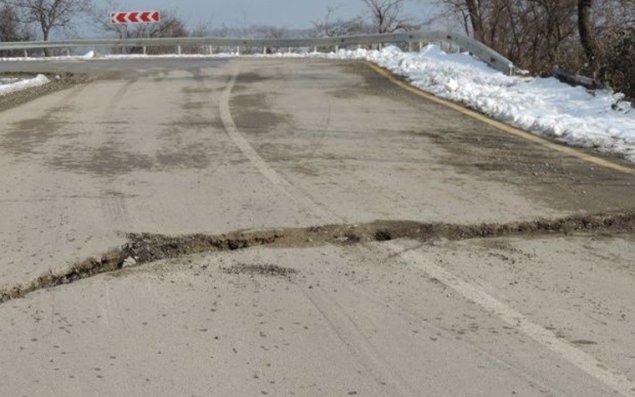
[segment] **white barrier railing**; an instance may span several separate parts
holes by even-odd
[[[492,49],[475,40],[460,34],[438,31],[431,32],[415,32],[384,34],[359,35],[319,38],[271,39],[222,38],[216,37],[152,38],[118,39],[87,39],[52,41],[11,42],[0,42],[0,50],[15,50],[56,49],[90,48],[103,47],[121,48],[130,47],[166,47],[173,46],[180,52],[182,47],[204,46],[208,48],[217,47],[252,48],[256,47],[269,48],[331,48],[335,49],[358,46],[366,46],[390,44],[406,44],[412,50],[414,46],[421,46],[428,43],[440,43],[469,52],[492,67],[510,75],[514,72],[513,63]]]

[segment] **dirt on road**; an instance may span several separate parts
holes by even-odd
[[[51,81],[43,86],[33,87],[27,89],[0,96],[0,111],[5,111],[9,109],[14,108],[42,96],[72,87],[78,84],[82,84],[90,82],[93,78],[83,74],[59,73],[61,74],[51,73],[43,73]],[[25,72],[11,73],[0,73],[0,77],[17,77],[26,78],[33,77],[33,74]]]
[[[92,80],[63,91],[53,92],[0,113],[0,352],[0,395],[57,396],[361,395],[371,396],[468,395],[473,397],[634,395],[635,300],[635,177],[514,135],[404,89],[361,62],[315,60],[238,58],[231,60],[194,59],[67,62],[20,64],[22,70],[89,74]]]
[[[614,236],[622,234],[629,236],[635,232],[635,211],[625,213],[575,216],[552,220],[544,219],[528,222],[516,222],[504,224],[459,225],[438,223],[428,224],[411,221],[378,221],[366,224],[344,225],[329,225],[304,228],[295,228],[233,233],[216,236],[199,234],[179,237],[148,234],[128,234],[129,242],[120,248],[104,254],[100,257],[90,258],[67,267],[62,271],[48,272],[25,284],[6,287],[0,290],[0,304],[38,290],[67,284],[99,274],[168,259],[177,259],[189,255],[209,252],[226,251],[265,246],[284,248],[303,248],[329,245],[346,245],[402,239],[426,242],[442,239],[452,241],[509,237],[523,237],[610,234]],[[255,268],[231,268],[229,272],[257,272],[267,274],[288,274],[275,266]]]

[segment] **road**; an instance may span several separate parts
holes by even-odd
[[[208,396],[212,395],[387,396],[635,396],[635,253],[634,244],[635,174],[600,166],[587,158],[554,150],[552,144],[530,141],[403,89],[362,62],[245,58],[70,62],[2,63],[0,71],[87,72],[91,80],[0,112],[0,283],[5,289],[32,284],[34,292],[9,296],[0,306],[0,396]],[[137,267],[67,279],[74,282],[54,287],[39,275],[64,273],[80,262],[141,239],[150,244],[148,260],[137,256]],[[585,230],[558,230],[558,219],[572,216]],[[586,215],[613,213],[596,225]],[[208,250],[194,240],[205,238],[213,242]],[[241,245],[227,236],[242,236]]]

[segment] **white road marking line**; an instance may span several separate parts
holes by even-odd
[[[429,276],[438,280],[467,299],[474,302],[489,312],[497,316],[506,323],[522,332],[537,342],[554,352],[586,373],[592,376],[622,396],[629,397],[635,396],[635,383],[618,371],[611,369],[590,355],[560,339],[552,332],[539,325],[532,322],[524,315],[488,294],[482,289],[463,280],[439,266],[434,264],[415,251],[406,249],[402,246],[393,242],[388,245],[389,249],[396,255],[405,260],[411,265],[423,271]]]
[[[387,245],[394,255],[411,262],[413,266],[427,273],[430,277],[435,278],[467,299],[474,302],[547,348],[556,353],[569,362],[624,397],[635,397],[635,383],[619,372],[611,369],[590,355],[558,338],[554,333],[537,324],[533,323],[524,315],[494,298],[478,287],[464,281],[442,268],[428,261],[415,251],[409,250],[404,251],[404,247],[394,242]],[[310,211],[318,211],[321,219],[337,222],[337,218],[320,207],[309,198],[303,195],[297,196],[292,193],[294,189],[292,185],[267,164],[240,133],[230,113],[229,100],[238,75],[236,70],[220,98],[220,113],[223,124],[228,134],[243,153],[257,168],[270,181],[282,192],[295,202]]]
[[[291,193],[295,190],[291,184],[279,174],[270,166],[266,162],[255,150],[239,131],[232,117],[229,104],[231,93],[235,85],[239,71],[235,71],[220,97],[220,102],[219,107],[221,120],[227,133],[240,150],[257,169],[265,177],[281,192],[302,208],[309,214],[317,215],[322,221],[333,223],[337,223],[339,219],[323,209],[311,200],[307,198],[302,194],[298,195]]]

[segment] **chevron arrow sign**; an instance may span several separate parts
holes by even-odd
[[[115,12],[111,14],[111,24],[125,24],[130,23],[134,24],[139,23],[156,23],[160,22],[160,13],[156,11],[135,11],[131,12]]]

